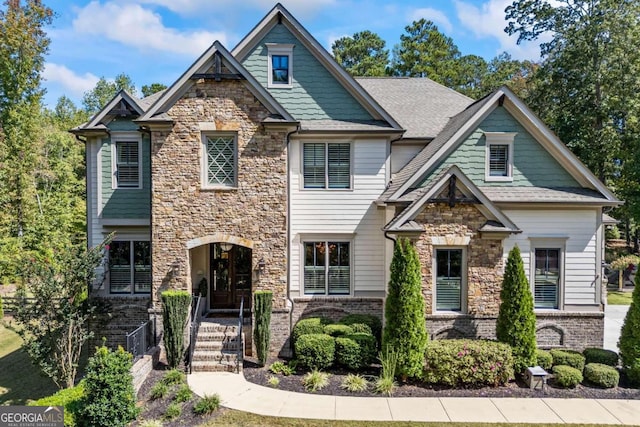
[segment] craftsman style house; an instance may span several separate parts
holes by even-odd
[[[94,118],[72,131],[86,141],[88,242],[95,246],[109,233],[116,232],[98,293],[111,302],[115,315],[103,333],[117,335],[160,313],[160,292],[170,288],[207,292],[207,310],[214,313],[238,311],[241,300],[249,308],[253,291],[273,290],[272,350],[285,352],[291,327],[301,317],[312,315],[342,316],[346,313],[372,313],[382,317],[394,239],[405,236],[414,241],[420,255],[428,328],[433,338],[494,336],[505,259],[510,249],[519,245],[535,302],[538,341],[541,346],[601,346],[603,341],[603,297],[602,274],[604,210],[621,203],[509,89],[502,88],[475,102],[426,78],[352,78],[286,9],[278,3],[231,52],[216,41],[167,90],[139,100],[122,90]]]

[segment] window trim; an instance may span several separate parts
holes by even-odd
[[[514,140],[517,133],[515,132],[485,132],[485,172],[485,182],[513,182],[514,145]],[[507,146],[508,153],[507,162],[507,176],[494,176],[490,175],[490,148],[495,145]]]
[[[529,280],[535,311],[558,311],[564,309],[565,279],[566,263],[566,243],[569,237],[540,237],[530,238],[529,269]],[[535,307],[535,265],[536,261],[535,254],[536,249],[555,249],[559,250],[559,279],[557,295],[558,302],[558,306],[554,308]]]
[[[301,142],[300,151],[300,189],[303,191],[353,191],[354,187],[354,144],[350,141],[328,141],[306,140]],[[349,186],[346,188],[335,188],[329,187],[329,157],[328,152],[329,148],[329,144],[349,144]],[[323,144],[325,148],[325,162],[324,166],[325,182],[324,187],[321,188],[305,187],[305,177],[304,148],[305,144]]]
[[[300,239],[300,280],[299,293],[301,297],[311,297],[318,296],[323,297],[340,298],[353,297],[355,290],[354,274],[355,270],[354,261],[355,259],[354,240],[352,236],[337,235],[329,235],[317,236],[309,235]],[[325,292],[321,294],[319,293],[305,293],[305,280],[304,276],[305,262],[305,244],[310,243],[315,243],[318,242],[323,242],[327,245],[329,242],[340,243],[347,243],[349,246],[349,294],[328,294],[328,274],[326,274],[328,270],[329,257],[325,256]]]
[[[238,167],[239,161],[238,132],[201,131],[201,189],[208,190],[234,190],[238,188]],[[208,171],[208,162],[207,139],[213,137],[233,137],[234,141],[234,181],[232,185],[216,184],[209,184]]]
[[[136,132],[113,132],[111,135],[110,147],[111,151],[111,164],[112,186],[112,190],[128,190],[143,189],[143,155],[142,136]],[[138,143],[138,186],[129,185],[131,186],[119,186],[118,177],[117,147],[118,143],[127,143],[125,142]]]
[[[434,245],[432,253],[432,314],[459,314],[457,315],[467,314],[468,308],[468,246],[450,245]],[[461,278],[460,301],[461,306],[460,311],[448,310],[437,310],[437,250],[461,250],[462,252]]]
[[[266,43],[267,51],[268,72],[267,79],[267,88],[293,88],[293,49],[296,45],[291,44]],[[274,83],[273,80],[272,56],[288,56],[288,83]]]
[[[130,291],[126,292],[116,292],[112,291],[111,276],[111,262],[108,250],[107,252],[107,261],[109,277],[108,283],[109,289],[109,295],[150,295],[153,287],[152,277],[151,254],[151,242],[147,239],[136,239],[132,238],[130,239],[123,239],[113,240],[112,243],[120,243],[125,242],[129,243],[130,259],[130,270],[129,274],[130,282]],[[148,292],[136,292],[135,275],[135,255],[134,246],[135,242],[145,242],[149,244],[149,262],[150,288]]]

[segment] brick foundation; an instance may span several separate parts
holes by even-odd
[[[126,347],[126,334],[131,332],[149,319],[148,308],[150,299],[148,296],[140,297],[126,297],[111,296],[107,297],[95,297],[101,309],[97,317],[89,322],[89,328],[94,334],[94,338],[89,341],[89,348],[92,352],[94,347],[101,346],[104,338],[107,347],[114,349],[118,346]]]

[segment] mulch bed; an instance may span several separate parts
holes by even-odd
[[[527,387],[523,381],[511,381],[507,385],[499,387],[487,387],[466,389],[454,388],[411,382],[400,384],[396,389],[392,397],[507,397],[530,398],[586,398],[609,399],[631,399],[640,400],[640,389],[630,388],[624,375],[620,384],[617,388],[607,389],[579,385],[572,389],[565,389],[554,386],[552,379],[544,390],[533,390]],[[314,394],[342,396],[371,397],[387,397],[369,391],[358,393],[349,392],[339,387],[348,372],[333,368],[330,372],[329,385]],[[280,360],[276,359],[269,360],[264,368],[257,364],[255,359],[245,357],[244,370],[244,377],[250,382],[269,387],[268,380],[273,375],[268,369],[271,363]],[[308,393],[302,384],[303,373],[297,373],[291,376],[275,375],[280,381],[277,389],[303,393]],[[373,367],[368,371],[362,372],[363,376],[374,378],[379,374],[379,368]]]

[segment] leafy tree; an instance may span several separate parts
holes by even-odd
[[[153,83],[150,85],[143,85],[141,89],[143,96],[146,97],[163,90],[167,89],[167,85],[160,83]]]
[[[82,349],[85,343],[92,335],[87,326],[87,320],[94,314],[95,307],[88,294],[89,284],[95,280],[95,270],[103,263],[105,247],[112,237],[108,237],[103,243],[89,250],[73,247],[54,254],[54,258],[33,259],[25,264],[23,274],[25,285],[18,288],[16,295],[19,299],[16,310],[15,319],[20,325],[18,331],[24,342],[23,347],[35,364],[61,388],[73,386]]]
[[[629,377],[634,383],[640,385],[640,275],[636,275],[634,290],[632,296],[632,302],[627,312],[622,328],[618,344],[620,349],[620,355],[622,362],[622,367],[626,370]]]
[[[515,246],[509,253],[500,295],[501,301],[496,327],[496,333],[498,341],[508,344],[512,347],[514,358],[514,368],[516,373],[522,373],[527,367],[532,366],[536,360],[536,321],[532,294],[525,273],[519,247]]]
[[[419,377],[421,374],[428,337],[426,329],[424,300],[421,289],[421,270],[418,255],[415,249],[408,239],[401,238],[396,242],[390,269],[391,274],[388,289],[388,293],[385,305],[385,318],[386,322],[383,334],[383,350],[390,349],[396,352],[398,356],[397,373],[403,377]]]
[[[82,102],[85,109],[88,113],[92,114],[97,112],[107,104],[119,91],[123,89],[127,91],[132,95],[136,96],[136,91],[135,86],[129,75],[122,73],[117,75],[113,81],[109,81],[102,77],[98,81],[93,89],[84,94]]]
[[[336,60],[346,71],[355,76],[384,76],[388,65],[389,52],[385,47],[385,41],[381,39],[379,35],[370,31],[356,32],[353,36],[345,36],[335,41],[332,46],[333,55]]]

